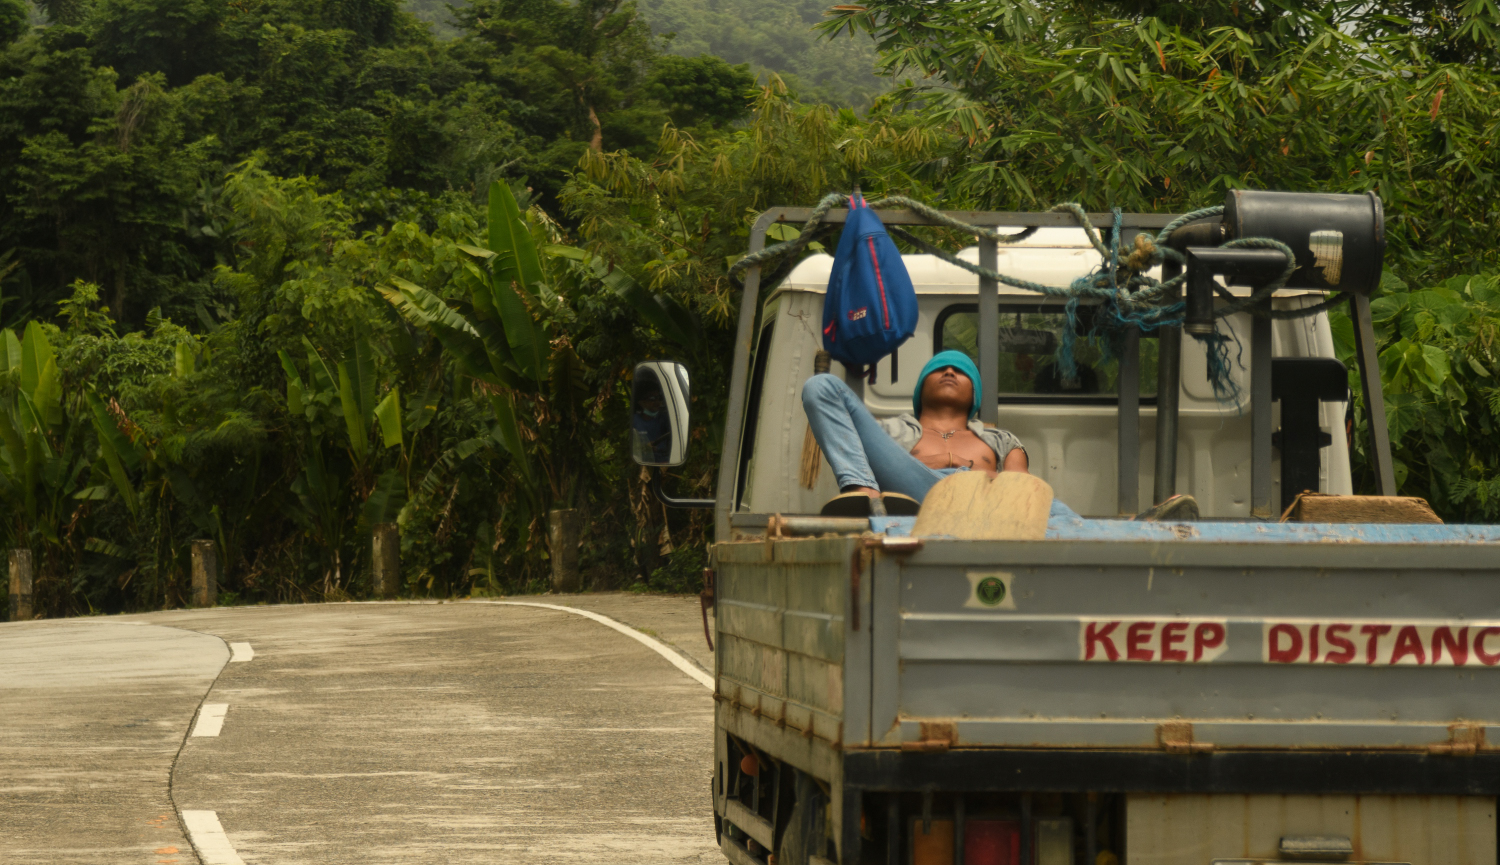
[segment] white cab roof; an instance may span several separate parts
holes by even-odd
[[[1000,246],[997,252],[997,272],[1041,284],[1066,288],[1076,279],[1098,269],[1101,258],[1090,244],[1083,230],[1078,228],[1041,228],[1033,235],[1018,243]],[[978,294],[978,276],[931,254],[904,254],[903,259],[917,294]],[[776,291],[825,292],[832,268],[833,256],[819,252],[798,263]],[[997,287],[999,295],[1041,296],[1034,292],[1002,284]],[[960,259],[978,264],[978,247],[967,247],[956,254]],[[1248,295],[1252,289],[1237,286],[1230,288],[1234,295]],[[1283,296],[1308,293],[1300,290],[1282,290],[1276,295]],[[998,227],[1000,233],[1017,233],[1021,228]],[[1160,268],[1154,268],[1149,275],[1160,279]]]

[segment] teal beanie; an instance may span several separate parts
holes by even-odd
[[[969,378],[973,387],[973,403],[969,416],[971,420],[979,414],[981,403],[981,384],[979,372],[976,365],[967,354],[954,350],[946,350],[935,355],[924,367],[919,375],[913,397],[914,414],[920,417],[921,405],[921,394],[926,378],[932,373],[946,367],[952,367]]]

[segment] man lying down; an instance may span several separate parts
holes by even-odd
[[[912,515],[933,484],[954,472],[978,470],[993,476],[1000,471],[1028,471],[1028,455],[1017,437],[1007,431],[982,425],[976,418],[980,407],[979,373],[973,361],[963,352],[948,350],[935,355],[923,368],[913,395],[913,413],[877,421],[864,406],[862,400],[843,381],[830,374],[815,375],[804,384],[802,399],[815,438],[834,472],[842,494],[822,509],[825,516]]]
[[[914,516],[930,488],[947,475],[963,471],[984,471],[993,478],[999,471],[1029,471],[1028,455],[1018,438],[1007,430],[984,426],[976,419],[980,406],[979,369],[965,353],[949,350],[935,355],[923,368],[913,395],[913,413],[877,421],[845,383],[831,374],[816,374],[803,385],[803,404],[816,440],[834,472],[842,494],[823,507],[824,516]],[[1176,495],[1134,517],[1145,521],[1199,519],[1198,506],[1192,496]]]

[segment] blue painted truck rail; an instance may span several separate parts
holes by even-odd
[[[1460,524],[1382,524],[1284,523],[1249,521],[1141,522],[1119,519],[1094,519],[1082,517],[1061,502],[1054,500],[1045,538],[1051,540],[1126,541],[1169,541],[1251,543],[1369,543],[1392,544],[1500,544],[1500,525]],[[872,531],[895,537],[910,536],[916,517],[879,517],[870,519]]]

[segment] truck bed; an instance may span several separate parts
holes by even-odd
[[[964,790],[1493,796],[1500,792],[1500,655],[1500,551],[1495,542],[1439,544],[1204,539],[1206,522],[1195,537],[1167,540],[914,541],[876,535],[748,541],[716,545],[719,727],[747,744],[831,783],[834,820],[857,821],[856,805],[839,801],[839,791]]]

